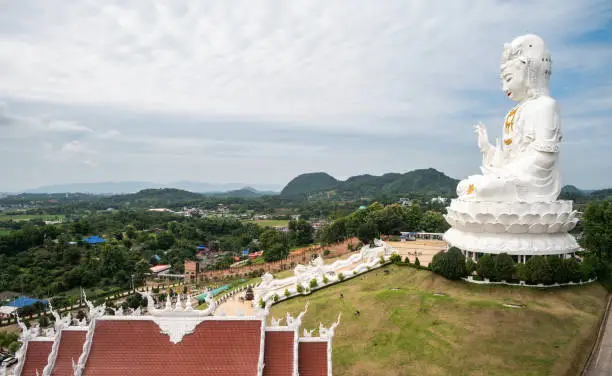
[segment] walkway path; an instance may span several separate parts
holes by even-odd
[[[589,368],[585,375],[586,376],[607,376],[612,375],[612,317],[610,304],[608,304],[605,321],[606,321],[599,346],[596,350],[595,348],[596,353],[594,354]]]

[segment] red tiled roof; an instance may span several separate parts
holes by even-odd
[[[293,375],[294,344],[294,331],[266,331],[265,336],[264,365],[263,376],[289,376]]]
[[[92,345],[83,376],[165,376],[169,375],[250,376],[257,375],[261,335],[261,322],[257,320],[226,320],[204,321],[197,326],[193,333],[185,335],[180,343],[172,344],[168,335],[160,333],[160,329],[155,322],[147,320],[100,320],[96,324]]]
[[[87,331],[83,330],[84,331],[62,330],[57,357],[52,374],[54,376],[72,376],[74,373],[72,366],[72,359],[76,364],[81,354]]]
[[[52,348],[53,341],[30,341],[27,348],[24,366],[21,373],[21,376],[35,376],[37,369],[40,375],[47,364],[48,358]]]
[[[327,342],[300,342],[298,347],[299,351],[298,360],[299,360],[299,364],[298,368],[300,376],[327,376]]]

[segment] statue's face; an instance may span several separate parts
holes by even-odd
[[[518,58],[503,65],[501,72],[502,87],[505,94],[511,99],[515,101],[520,101],[526,97],[528,92],[527,81],[527,74],[526,64]]]

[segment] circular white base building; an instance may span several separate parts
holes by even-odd
[[[508,202],[468,201],[455,198],[447,209],[446,220],[453,227],[444,234],[444,240],[450,244],[464,251],[467,257],[477,259],[477,254],[493,254],[506,253],[514,257],[517,262],[525,262],[526,256],[539,255],[558,255],[573,254],[579,247],[574,237],[567,232],[571,230],[577,225],[576,211],[572,211],[572,202],[563,200],[546,203],[542,202]]]

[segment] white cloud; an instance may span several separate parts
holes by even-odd
[[[52,116],[49,122],[43,112],[18,112],[21,128],[0,133],[0,138],[53,137],[54,146],[76,141],[99,150],[95,161],[101,166],[120,155],[136,167],[100,168],[108,174],[150,173],[157,170],[142,168],[152,153],[166,155],[166,163],[189,164],[196,154],[200,163],[208,165],[209,179],[223,179],[233,158],[242,162],[233,169],[242,174],[246,154],[255,161],[250,169],[279,157],[291,162],[253,176],[261,181],[279,182],[308,168],[333,169],[342,175],[361,172],[359,168],[384,172],[388,165],[403,171],[415,167],[448,166],[448,173],[456,176],[476,171],[478,160],[470,125],[481,118],[495,134],[510,103],[506,103],[500,90],[498,66],[503,43],[527,31],[543,35],[553,55],[553,79],[559,90],[566,128],[570,133],[584,124],[597,129],[593,157],[600,158],[612,133],[601,126],[610,113],[609,63],[612,59],[611,42],[586,40],[583,35],[607,26],[612,15],[612,4],[608,0],[572,1],[543,0],[527,3],[515,1],[324,1],[160,1],[136,2],[83,0],[74,2],[25,0],[3,4],[0,21],[0,96],[16,101],[60,103],[63,107],[99,106],[106,112],[130,113],[118,125],[103,114]],[[255,129],[242,133],[205,124],[200,127],[180,124],[186,118],[248,123]],[[355,150],[330,153],[337,144],[348,150],[349,140],[329,141],[330,135],[365,136],[378,140],[355,139]],[[0,126],[17,118],[11,109],[0,109]],[[438,152],[445,141],[452,144],[453,161]],[[388,145],[400,137],[412,148],[390,150]],[[175,117],[175,123],[164,128],[156,123],[158,116]],[[599,177],[583,177],[586,185],[606,185],[600,173]],[[281,126],[294,138],[288,141],[276,134]],[[474,165],[461,168],[457,162],[466,160]],[[578,151],[568,139],[569,155]],[[148,119],[138,126],[132,125],[141,117]],[[418,144],[417,138],[426,138],[429,142]],[[328,159],[310,157],[315,153]],[[595,87],[585,91],[586,83]],[[299,163],[300,154],[308,156]]]
[[[84,126],[77,123],[78,122],[70,121],[57,120],[53,120],[43,125],[48,130],[54,132],[70,132],[83,133],[87,133],[94,132],[89,128]]]

